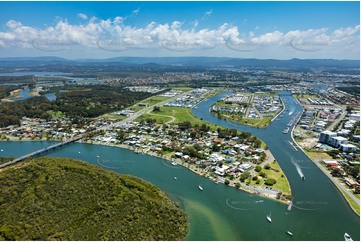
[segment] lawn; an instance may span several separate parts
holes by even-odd
[[[149,118],[154,119],[159,123],[163,123],[171,121],[172,120],[171,116],[172,117],[176,119],[170,123],[176,124],[182,122],[189,121],[194,125],[196,124],[201,125],[205,123],[211,127],[211,128],[216,130],[217,126],[201,120],[194,116],[189,108],[171,107],[166,107],[162,106],[159,112],[150,112],[150,114],[144,114],[138,118],[137,117],[136,121],[140,121]]]
[[[194,88],[188,87],[172,87],[172,89],[181,91],[186,92],[191,90]]]
[[[290,186],[287,178],[282,171],[282,170],[277,162],[272,162],[268,164],[271,166],[272,169],[279,170],[279,172],[269,169],[269,170],[262,168],[262,172],[266,173],[267,177],[268,178],[272,178],[276,180],[276,184],[273,185],[272,188],[281,190],[283,194],[285,194],[290,195],[291,193]],[[254,181],[251,182],[254,183]],[[283,174],[283,178],[282,176]]]
[[[155,96],[151,97],[139,103],[145,103],[149,105],[147,106],[151,106],[163,101],[169,99],[169,97],[158,96]]]
[[[313,151],[309,151],[305,150],[306,154],[313,160],[332,160],[333,158],[325,152],[315,151],[317,152]]]
[[[243,118],[239,115],[234,114],[226,117],[223,115],[221,116],[232,122],[238,123],[240,124],[252,126],[261,128],[266,127],[271,123],[272,117],[267,117],[260,119],[247,118]]]
[[[100,117],[107,119],[123,120],[128,117],[125,117],[127,116],[112,114],[106,114]]]

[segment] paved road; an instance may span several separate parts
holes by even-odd
[[[350,191],[341,184],[340,184],[339,180],[331,175],[328,170],[319,163],[319,161],[314,161],[314,162],[326,175],[337,187],[343,191],[355,202],[359,205],[360,205],[360,200],[355,197]]]
[[[150,106],[144,108],[137,112],[133,114],[129,117],[125,119],[118,122],[112,123],[114,124],[104,126],[99,129],[105,130],[109,129],[111,127],[119,127],[119,126],[128,122],[133,121],[139,117],[144,114],[152,111],[155,106],[162,106],[169,102],[188,94],[192,92],[192,90],[191,90],[187,92],[184,92],[168,99]]]
[[[344,112],[339,116],[340,117],[336,119],[328,128],[328,130],[333,130],[334,127],[340,122],[342,121],[340,120],[343,120],[347,114],[347,111],[345,110],[341,110]],[[338,127],[338,131],[339,130],[343,127]]]

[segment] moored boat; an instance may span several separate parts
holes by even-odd
[[[198,188],[202,191],[203,191],[203,189],[199,184]]]
[[[289,231],[286,231],[287,234],[291,236],[293,236],[293,233],[288,230]]]

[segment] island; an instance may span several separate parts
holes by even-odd
[[[277,94],[271,93],[261,92],[249,93],[241,92],[243,93],[238,92],[226,96],[218,100],[211,108],[211,113],[217,117],[220,118],[241,124],[247,125],[260,128],[264,128],[268,126],[276,116],[282,112],[284,107],[281,98]]]

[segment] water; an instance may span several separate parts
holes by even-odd
[[[16,98],[13,98],[10,100],[15,101],[25,100],[27,99],[33,97],[29,95],[29,91],[30,92],[32,91],[29,89],[22,89],[20,92],[20,97]]]
[[[43,95],[50,101],[55,101],[57,97],[56,98],[56,93],[54,92],[52,93],[48,93]],[[64,92],[64,90],[60,90],[59,92]]]
[[[290,212],[288,206],[279,202],[247,193],[221,184],[216,184],[208,179],[198,175],[181,166],[173,166],[167,161],[146,155],[136,154],[131,151],[114,147],[76,143],[55,151],[47,155],[55,157],[69,157],[79,159],[115,172],[130,174],[151,182],[165,191],[185,209],[190,223],[189,232],[185,240],[343,240],[343,234],[347,231],[355,240],[359,240],[359,219],[350,209],[338,191],[323,173],[303,154],[299,151],[295,151],[292,146],[288,143],[291,139],[289,134],[283,134],[282,131],[292,117],[285,114],[265,129],[257,129],[230,123],[213,117],[208,111],[211,104],[221,96],[217,96],[199,105],[193,111],[196,115],[217,124],[252,132],[265,141],[280,164],[291,184],[292,192],[295,198]],[[52,144],[52,142],[0,142],[0,156],[19,156]],[[302,109],[296,104],[290,95],[282,94],[287,106],[295,106],[295,114]],[[307,179],[302,181],[295,165],[296,163]],[[266,216],[272,212],[272,224],[267,221]],[[286,233],[288,229],[295,235],[291,238]],[[203,187],[204,191],[198,189],[199,184]]]
[[[28,76],[45,77],[63,77],[65,75],[69,75],[72,73],[54,72],[11,72],[7,73],[0,73],[0,76]]]
[[[0,73],[0,76],[32,76],[44,78],[44,77],[59,78],[65,78],[69,81],[70,81],[82,84],[98,84],[101,82],[93,78],[71,77],[67,76],[72,74],[73,73],[53,72],[10,72],[8,73]],[[14,83],[10,85],[22,85],[22,83]],[[40,83],[50,83],[47,81],[43,81],[41,82],[37,82]],[[10,83],[4,83],[2,85],[7,85]]]

